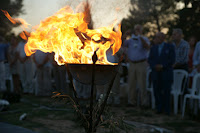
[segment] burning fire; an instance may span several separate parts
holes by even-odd
[[[87,64],[92,64],[92,56],[95,50],[96,51],[98,58],[97,64],[106,64],[115,65],[107,60],[106,51],[110,48],[112,48],[113,55],[120,49],[121,45],[121,35],[122,35],[119,24],[115,32],[114,29],[115,23],[107,27],[104,27],[93,30],[88,28],[88,22],[86,22],[87,15],[85,12],[79,13],[74,13],[72,9],[68,6],[66,6],[53,15],[47,18],[38,25],[35,31],[31,32],[28,38],[28,41],[25,46],[25,52],[27,56],[29,56],[39,50],[50,53],[52,52],[56,53],[54,57],[58,64],[62,65],[66,63]],[[13,19],[5,10],[4,13],[12,23],[19,23],[23,24],[28,25],[24,20],[20,19]],[[26,32],[23,32],[21,37],[24,39],[27,39]]]

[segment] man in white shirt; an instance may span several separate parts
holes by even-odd
[[[26,43],[26,41],[20,41],[17,47],[17,50],[19,54],[19,58],[20,64],[19,62],[20,68],[19,72],[20,76],[20,78],[22,85],[24,94],[25,93],[32,93],[33,91],[32,81],[33,77],[32,60],[31,57],[27,57],[24,50],[24,47]]]
[[[36,80],[37,84],[35,89],[36,89],[35,91],[35,95],[38,96],[48,96],[52,95],[51,77],[51,63],[49,59],[48,53],[44,53],[44,52],[38,50],[35,54],[34,53],[33,59],[37,68],[36,73]]]

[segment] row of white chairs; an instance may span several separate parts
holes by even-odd
[[[186,103],[187,99],[198,99],[200,102],[200,74],[197,74],[193,77],[192,88],[187,88],[187,89],[189,93],[188,93],[184,95],[184,90],[187,85],[188,81],[188,72],[184,70],[177,69],[175,70],[174,71],[174,81],[172,85],[171,92],[172,97],[173,95],[173,100],[174,114],[177,114],[178,112],[179,98],[181,99],[180,102],[182,113],[182,117],[184,117],[185,107],[186,109]],[[155,109],[155,101],[153,89],[153,85],[150,79],[150,75],[151,71],[149,68],[147,71],[147,77],[146,81],[147,85],[147,90],[150,92],[151,96],[152,109]],[[190,103],[193,104],[193,103],[194,102]]]
[[[182,117],[184,117],[185,110],[187,101],[187,99],[190,99],[191,102],[189,103],[193,105],[194,101],[193,103],[193,100],[198,100],[198,102],[200,103],[200,73],[197,74],[193,77],[192,88],[189,88],[188,91],[188,95],[187,93],[184,97],[183,104],[182,113]],[[197,104],[199,105],[197,107],[193,106],[193,107],[198,109],[199,107],[200,109],[200,104]]]

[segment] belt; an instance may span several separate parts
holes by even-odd
[[[146,59],[141,59],[143,60],[133,61],[130,62],[134,63],[140,63],[146,61]]]

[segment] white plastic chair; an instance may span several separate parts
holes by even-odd
[[[177,69],[173,71],[174,80],[172,86],[171,94],[173,95],[174,105],[174,114],[177,114],[178,110],[179,96],[182,95],[183,95],[184,89],[184,88],[186,85],[188,76],[188,72],[184,70]]]
[[[150,77],[151,69],[149,68],[147,69],[146,82],[146,87],[147,91],[149,91],[151,95],[151,101],[152,109],[155,109],[155,100],[153,88],[153,84],[151,80],[150,81]]]
[[[184,116],[186,104],[187,97],[189,99],[193,99],[191,100],[196,99],[199,101],[200,99],[200,81],[199,83],[200,79],[200,73],[199,73],[197,74],[193,77],[192,87],[189,92],[189,94],[186,94],[184,97],[183,107],[182,114],[182,119]]]

